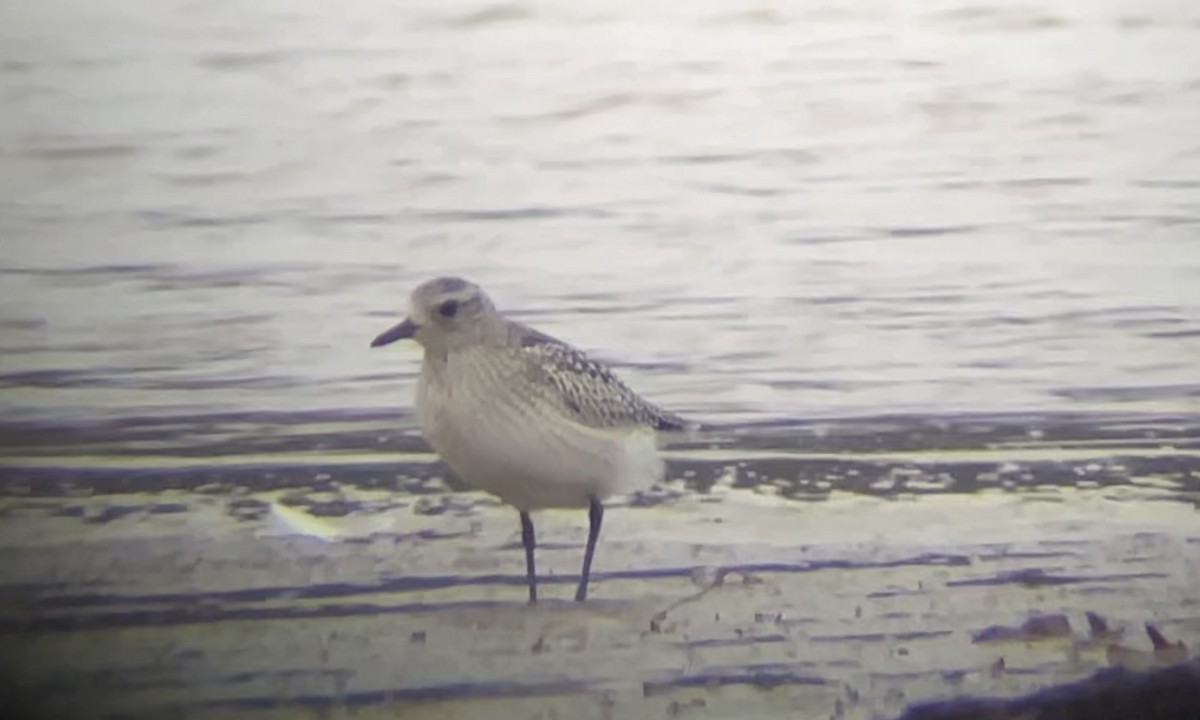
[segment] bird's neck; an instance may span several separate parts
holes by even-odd
[[[469,336],[458,336],[448,337],[443,335],[427,338],[422,341],[426,362],[435,365],[445,366],[450,355],[483,347],[503,347],[512,343],[512,323],[497,315],[484,324],[474,329]]]

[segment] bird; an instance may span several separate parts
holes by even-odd
[[[459,276],[439,276],[419,284],[410,295],[407,317],[372,340],[372,349],[410,338],[424,349],[415,399],[416,413],[423,438],[461,480],[518,509],[530,605],[538,603],[533,511],[554,508],[588,509],[589,529],[575,601],[586,601],[592,562],[603,519],[605,498],[650,485],[663,477],[666,467],[659,454],[659,432],[695,430],[699,425],[643,399],[604,365],[574,346],[503,315],[480,286]]]

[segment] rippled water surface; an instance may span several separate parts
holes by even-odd
[[[82,2],[10,3],[0,26],[2,240],[1,371],[6,416],[70,419],[222,410],[383,409],[406,405],[417,352],[367,352],[366,342],[400,312],[413,285],[434,273],[463,273],[489,288],[500,306],[611,360],[638,389],[679,410],[721,420],[1006,409],[1195,411],[1200,401],[1200,240],[1200,10],[1188,2],[1054,2],[1022,7],[944,1],[834,4],[366,2],[340,7],[317,2]]]
[[[1196,518],[1200,466],[1200,4],[1185,1],[915,2],[572,2],[225,0],[43,1],[0,7],[0,644],[0,669],[16,689],[59,702],[58,715],[118,699],[131,716],[214,710],[265,718],[287,701],[320,711],[351,705],[364,717],[470,715],[525,717],[801,716],[851,718],[894,716],[911,700],[973,692],[1016,693],[1148,654],[1141,624],[1153,620],[1169,638],[1200,644]],[[597,558],[595,604],[526,611],[514,513],[449,478],[413,429],[410,409],[418,349],[368,350],[370,338],[396,321],[418,281],[451,272],[476,280],[512,315],[594,352],[647,397],[716,428],[669,449],[667,482],[614,505]],[[1058,644],[984,645],[975,633],[1041,613],[1066,613],[1078,632],[1085,612],[1103,613],[1123,638],[1057,637]],[[573,583],[583,531],[580,517],[551,514],[539,521],[548,597]]]

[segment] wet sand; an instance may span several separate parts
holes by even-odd
[[[583,513],[555,511],[537,517],[544,603],[527,607],[516,513],[476,493],[454,491],[417,458],[396,479],[421,493],[340,481],[338,471],[310,473],[308,484],[256,489],[236,481],[250,471],[228,470],[225,483],[176,482],[176,489],[146,492],[141,470],[119,494],[100,480],[121,474],[117,468],[77,474],[73,492],[47,493],[37,464],[7,469],[0,540],[1,663],[14,691],[46,713],[93,717],[509,717],[895,717],[914,703],[967,695],[1008,697],[1080,678],[1114,663],[1151,667],[1169,662],[1153,655],[1142,625],[1151,620],[1167,638],[1200,648],[1200,535],[1191,450],[1063,452],[1056,462],[1044,463],[1045,447],[1003,451],[990,447],[841,454],[842,476],[805,484],[802,478],[838,452],[757,458],[746,448],[734,463],[687,448],[672,455],[671,481],[648,493],[611,502],[595,567],[593,598],[581,606],[570,601],[587,526]],[[1033,636],[995,632],[1049,616]],[[947,491],[968,467],[985,486]],[[1113,633],[1099,636],[1089,630],[1087,612],[1105,617]],[[847,477],[865,477],[860,491],[847,490]],[[1071,486],[1053,480],[1064,472],[1079,479]],[[1134,652],[1114,657],[1113,644]],[[348,479],[363,468],[344,466]]]

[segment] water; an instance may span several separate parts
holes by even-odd
[[[971,644],[968,631],[1040,610],[1097,610],[1134,627],[1152,617],[1172,637],[1200,640],[1194,522],[1200,472],[1200,8],[1194,2],[1058,0],[1022,7],[944,0],[902,3],[574,2],[183,2],[53,0],[0,7],[0,533],[0,591],[20,602],[0,614],[0,631],[37,637],[36,653],[10,660],[28,688],[107,688],[116,676],[135,704],[186,679],[194,702],[270,703],[297,672],[331,672],[359,698],[541,697],[562,656],[528,654],[544,617],[508,617],[523,582],[511,511],[461,491],[416,435],[410,409],[418,349],[368,350],[369,340],[400,317],[410,289],[433,274],[463,274],[487,288],[501,308],[606,360],[643,395],[721,430],[670,452],[671,482],[614,513],[598,558],[599,597],[630,599],[631,630],[572,654],[563,703],[630,679],[685,689],[716,677],[749,686],[767,661],[797,688],[771,697],[825,716],[856,687],[865,713],[899,712],[894,686],[921,697],[963,691],[956,679],[996,660]],[[716,566],[750,568],[767,581],[699,602],[669,635],[687,658],[645,644],[644,620],[687,593],[691,573]],[[258,536],[282,504],[337,523],[355,542],[332,549],[304,535]],[[546,521],[551,590],[575,573],[579,518]],[[1093,670],[1094,661],[1008,652],[1023,687]],[[1048,599],[1016,581],[974,597],[960,587],[1013,570],[1070,578],[1070,588]],[[397,666],[394,649],[336,645],[343,638],[431,637]],[[454,634],[463,614],[484,633],[478,641]],[[708,712],[740,715],[741,709],[710,693]],[[75,628],[115,638],[92,658],[88,637]],[[912,660],[896,659],[895,644],[916,632]],[[801,617],[769,629],[755,617]],[[1013,692],[996,678],[970,687]],[[919,691],[895,679],[920,670]]]
[[[390,410],[407,404],[417,352],[367,352],[366,342],[400,313],[414,284],[436,273],[463,273],[489,288],[501,306],[612,361],[637,388],[663,403],[713,421],[998,410],[1195,412],[1200,406],[1195,359],[1200,353],[1200,144],[1199,12],[1189,3],[1056,3],[1023,9],[948,2],[746,7],[739,3],[361,3],[336,10],[324,3],[122,3],[120,7],[57,0],[9,5],[1,34],[3,241],[2,376],[5,416],[68,421],[209,411]]]

